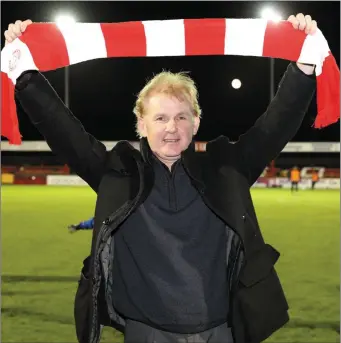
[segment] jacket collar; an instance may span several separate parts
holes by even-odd
[[[204,153],[196,153],[195,148],[195,142],[196,141],[192,140],[187,149],[182,152],[181,156],[181,160],[186,171],[193,180],[195,181],[197,188],[204,189],[204,182],[203,180],[204,176],[205,162],[205,158]],[[151,164],[153,156],[153,152],[151,151],[150,147],[146,138],[142,138],[140,141],[140,150],[143,160],[149,164]]]
[[[152,162],[152,158],[153,154],[148,143],[147,139],[144,137],[140,139],[140,152],[144,161],[148,163],[150,163]]]

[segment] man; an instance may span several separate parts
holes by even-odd
[[[199,128],[201,111],[195,83],[186,74],[161,73],[148,82],[139,94],[134,111],[137,118],[137,130],[141,140],[140,152],[126,142],[119,142],[112,151],[107,152],[104,145],[86,132],[80,122],[71,114],[42,75],[35,71],[27,71],[18,78],[16,85],[16,99],[55,153],[62,157],[97,193],[97,199],[91,255],[85,259],[75,300],[75,316],[77,336],[80,343],[98,343],[102,326],[111,326],[125,333],[125,343],[177,343],[181,342],[222,343],[255,343],[263,341],[288,321],[288,305],[274,267],[280,254],[264,241],[258,225],[250,194],[250,188],[270,161],[278,155],[299,128],[315,91],[314,66],[291,63],[282,80],[277,94],[266,111],[251,129],[234,144],[222,136],[208,143],[206,153],[195,153],[192,140]],[[299,14],[288,19],[295,28],[313,35],[317,26],[310,16]],[[30,22],[16,21],[5,33],[6,40],[10,41],[21,34]]]
[[[311,189],[314,190],[315,188],[316,183],[319,181],[319,176],[318,171],[317,169],[313,169],[311,175],[311,181],[312,181],[311,185]]]
[[[83,221],[82,221],[77,224],[72,224],[68,226],[68,229],[70,233],[73,233],[80,230],[92,230],[94,227],[94,217],[91,218],[87,220]]]
[[[301,179],[300,172],[300,170],[295,165],[295,167],[291,169],[290,174],[291,188],[291,192],[295,192],[294,191],[298,192],[298,186]]]

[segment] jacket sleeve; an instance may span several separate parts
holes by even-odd
[[[297,67],[296,63],[290,63],[279,85],[276,95],[268,107],[266,111],[246,133],[240,136],[239,140],[234,144],[235,154],[237,157],[239,167],[251,186],[257,179],[264,169],[283,149],[286,145],[296,134],[301,124],[310,104],[316,88],[316,81],[315,76],[307,76]]]
[[[17,80],[15,90],[15,97],[17,102],[19,102],[23,110],[28,116],[33,124],[44,137],[52,152],[61,158],[83,179],[97,192],[104,170],[107,156],[107,152],[105,146],[91,135],[87,133],[81,123],[64,104],[52,87],[43,75],[36,71],[27,71],[20,76]]]

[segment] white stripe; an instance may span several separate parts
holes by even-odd
[[[81,62],[98,58],[103,58],[107,57],[107,53],[106,48],[104,37],[102,32],[100,24],[96,23],[77,23],[73,24],[57,25],[63,36],[66,44],[69,57],[70,64],[73,64]]]
[[[315,71],[317,77],[322,73],[322,67],[324,59],[329,55],[329,47],[327,42],[321,31],[318,29],[314,35],[307,35],[303,44],[298,62],[304,63],[315,64],[316,66]]]
[[[11,43],[6,46],[1,52],[1,71],[7,73],[8,77],[12,80],[13,84],[16,84],[16,80],[24,71],[31,70],[38,70],[38,69],[29,50],[27,45],[18,38]]]
[[[264,37],[267,24],[267,21],[263,19],[226,19],[225,47],[225,54],[228,55],[259,56],[262,56],[263,50]]]
[[[184,20],[166,20],[164,21],[143,21],[144,28],[146,37],[147,49],[147,56],[181,56],[185,55],[185,37]]]

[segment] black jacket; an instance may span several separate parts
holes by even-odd
[[[228,271],[231,301],[228,321],[232,327],[235,343],[256,343],[264,340],[288,321],[288,305],[274,266],[280,254],[264,241],[257,220],[249,190],[268,163],[275,158],[293,137],[300,126],[315,91],[315,78],[304,75],[294,64],[290,64],[280,84],[277,94],[266,111],[249,131],[233,144],[223,135],[208,143],[206,153],[195,153],[193,143],[182,155],[182,162],[193,183],[208,207],[234,231],[232,235],[227,233],[227,258],[231,267]],[[95,343],[99,341],[101,326],[110,326],[124,332],[125,320],[113,309],[110,289],[112,284],[109,266],[113,258],[115,231],[128,215],[147,198],[153,184],[153,173],[149,164],[145,162],[142,151],[135,150],[128,142],[121,141],[108,153],[105,146],[85,131],[82,125],[69,111],[43,76],[37,72],[25,72],[16,83],[16,99],[46,140],[53,152],[62,157],[78,175],[86,181],[98,195],[95,214],[95,223],[90,257],[85,258],[75,302],[75,316],[77,335],[80,343]]]

